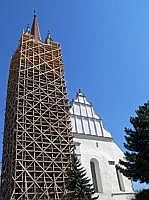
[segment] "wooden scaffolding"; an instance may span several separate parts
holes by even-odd
[[[69,164],[72,147],[72,139],[68,103],[65,84],[63,66],[60,45],[52,41],[49,35],[45,43],[41,41],[40,36],[39,29],[36,16],[35,15],[31,31],[28,30],[22,34],[18,48],[12,58],[10,68],[8,86],[5,118],[4,137],[3,155],[2,164],[1,191],[1,200],[59,200],[63,199],[66,193],[66,186],[67,172],[69,168]]]

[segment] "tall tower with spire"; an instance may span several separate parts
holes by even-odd
[[[72,136],[70,128],[70,123],[69,110],[64,77],[64,72],[60,45],[52,40],[48,33],[45,43],[41,39],[39,28],[36,15],[34,15],[33,23],[31,29],[27,28],[26,32],[22,34],[19,42],[19,46],[12,57],[9,74],[4,130],[3,154],[2,163],[1,188],[1,200],[63,200],[66,193],[65,183],[67,178],[67,171],[69,167],[69,162],[72,146]]]

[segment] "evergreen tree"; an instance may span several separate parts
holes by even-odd
[[[146,189],[143,190],[135,195],[135,199],[133,200],[149,200],[149,188],[148,190]]]
[[[93,186],[94,185],[90,184],[90,180],[86,175],[86,170],[82,167],[80,162],[75,154],[73,154],[71,160],[71,168],[68,174],[68,177],[67,188],[69,192],[69,196],[68,199],[71,200],[94,200],[98,199],[98,196],[95,195],[95,191]]]
[[[149,183],[149,101],[142,106],[139,106],[139,108],[136,112],[136,116],[130,118],[130,122],[132,126],[132,128],[125,128],[126,135],[125,137],[126,141],[124,145],[127,150],[125,153],[125,156],[126,160],[120,160],[120,166],[118,166],[118,167],[123,174],[134,181],[140,181],[140,183]]]

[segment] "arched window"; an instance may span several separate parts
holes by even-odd
[[[94,187],[96,192],[98,192],[97,178],[96,175],[95,165],[93,161],[90,162],[91,168],[92,177],[93,185]]]
[[[125,189],[122,175],[119,169],[116,168],[117,177],[120,190],[121,191],[125,192]]]
[[[95,192],[100,193],[104,192],[103,191],[101,179],[99,164],[97,160],[95,159],[91,159],[90,163],[91,171],[93,185],[95,189]]]

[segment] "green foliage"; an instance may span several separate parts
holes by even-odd
[[[98,196],[95,196],[95,191],[92,184],[90,184],[90,179],[86,176],[86,172],[84,168],[82,167],[80,162],[75,154],[73,154],[71,160],[71,168],[68,175],[69,176],[67,184],[67,188],[69,192],[69,196],[68,199],[71,200],[94,200],[98,199]]]
[[[137,193],[134,200],[149,200],[149,189],[147,190],[143,189],[145,190],[140,191],[142,192]]]
[[[126,134],[125,138],[126,142],[125,141],[124,145],[127,150],[125,153],[126,160],[120,160],[120,166],[118,166],[118,167],[123,174],[134,181],[138,180],[142,183],[149,183],[149,102],[147,102],[136,111],[136,116],[130,118],[130,122],[132,126],[132,128],[125,128],[125,132]]]

